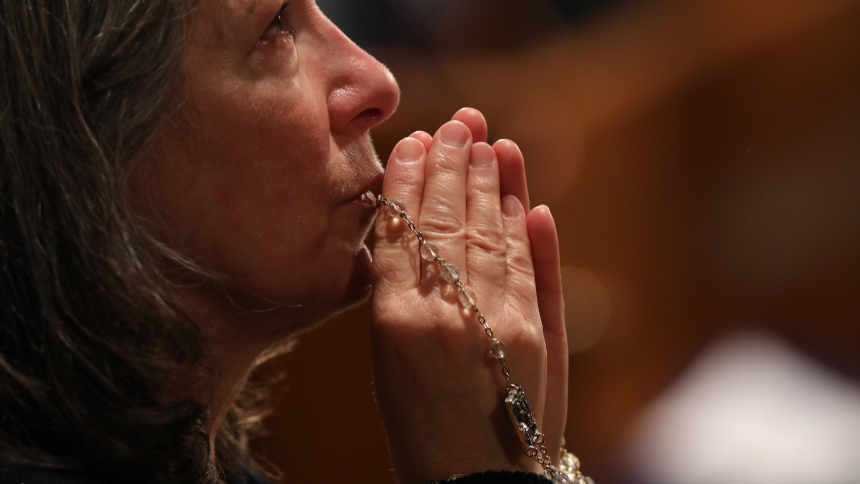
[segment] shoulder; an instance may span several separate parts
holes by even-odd
[[[104,483],[74,472],[47,469],[29,468],[6,468],[0,467],[0,484],[104,484]]]

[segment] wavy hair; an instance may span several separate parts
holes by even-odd
[[[130,175],[154,145],[164,121],[176,107],[183,45],[194,0],[17,0],[0,2],[0,125],[0,413],[0,465],[83,470],[110,481],[138,483],[216,483],[221,479],[219,465],[210,461],[209,437],[204,429],[205,405],[174,397],[208,381],[211,372],[203,366],[208,349],[200,330],[172,297],[165,267],[185,262],[150,236],[135,217],[128,197]],[[249,460],[247,432],[260,420],[250,411],[260,400],[243,396],[219,429],[220,463],[229,469]]]

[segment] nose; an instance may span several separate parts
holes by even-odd
[[[327,67],[329,83],[327,95],[327,104],[331,128],[334,133],[349,133],[364,132],[388,119],[396,109],[400,99],[400,91],[395,79],[389,69],[354,43],[333,24],[325,18],[323,33],[326,45],[324,62]]]

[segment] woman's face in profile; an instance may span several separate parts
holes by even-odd
[[[364,240],[374,212],[374,201],[367,191],[381,179],[382,171],[367,131],[393,113],[400,94],[389,71],[345,37],[309,0],[203,0],[192,15],[190,38],[185,49],[180,93],[185,99],[150,158],[138,169],[133,181],[136,204],[164,240],[203,265],[224,275],[231,284],[264,300],[305,307],[310,313],[331,311],[365,298],[369,287],[369,256]]]

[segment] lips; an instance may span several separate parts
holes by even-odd
[[[376,204],[376,198],[371,189],[376,185],[382,181],[383,173],[379,173],[363,183],[360,189],[356,191],[354,195],[344,202],[347,203],[365,206],[371,206],[375,208]]]
[[[367,191],[356,197],[350,200],[350,204],[351,203],[357,204],[365,207],[375,209],[376,207],[376,197],[371,191]]]
[[[354,191],[345,189],[344,195],[346,196],[341,203],[365,206],[375,206],[375,200],[370,204],[373,195],[370,190],[382,181],[384,173],[382,166],[371,142],[369,134],[366,134],[341,150],[340,155],[343,159],[344,166],[351,167],[352,175],[349,186],[355,187]]]

